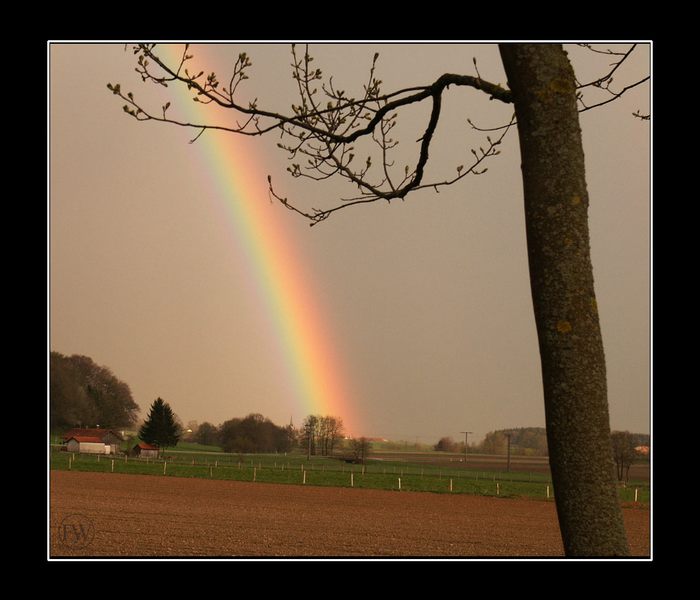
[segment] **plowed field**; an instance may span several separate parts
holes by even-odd
[[[458,495],[284,485],[136,475],[50,471],[50,556],[188,557],[544,557],[564,555],[553,502]],[[624,515],[632,551],[635,556],[649,556],[650,547],[649,510],[626,507]]]

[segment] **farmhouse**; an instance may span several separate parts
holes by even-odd
[[[87,428],[83,429],[73,429],[66,432],[63,438],[63,443],[66,451],[73,452],[89,453],[110,454],[116,454],[119,448],[119,444],[124,439],[117,433],[112,430],[96,428]]]
[[[132,455],[144,458],[158,458],[158,447],[144,442],[140,442],[140,443],[134,446],[132,450]]]
[[[649,454],[650,450],[648,445],[641,445],[636,447],[635,446],[635,451],[639,454],[643,456],[649,456]]]

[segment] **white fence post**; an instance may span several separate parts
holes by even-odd
[[[398,481],[398,489],[400,492],[401,488],[401,479],[399,476]]]

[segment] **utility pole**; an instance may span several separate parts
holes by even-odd
[[[511,438],[512,434],[513,433],[509,432],[504,434],[507,439],[507,471],[510,472],[510,468],[511,446]]]
[[[468,451],[468,435],[474,432],[466,431],[459,432],[465,434],[465,456],[464,460],[465,462],[465,466],[466,466]]]

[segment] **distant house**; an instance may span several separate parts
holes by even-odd
[[[635,451],[639,454],[645,456],[649,456],[650,449],[649,446],[645,445],[641,445],[636,447],[635,446]]]
[[[144,442],[140,442],[140,443],[134,446],[132,450],[132,454],[139,457],[146,458],[158,458],[159,449],[158,447]]]
[[[63,444],[66,450],[70,452],[92,453],[105,454],[116,454],[119,449],[119,443],[124,440],[117,432],[108,429],[92,428],[76,428],[65,433],[63,439]]]

